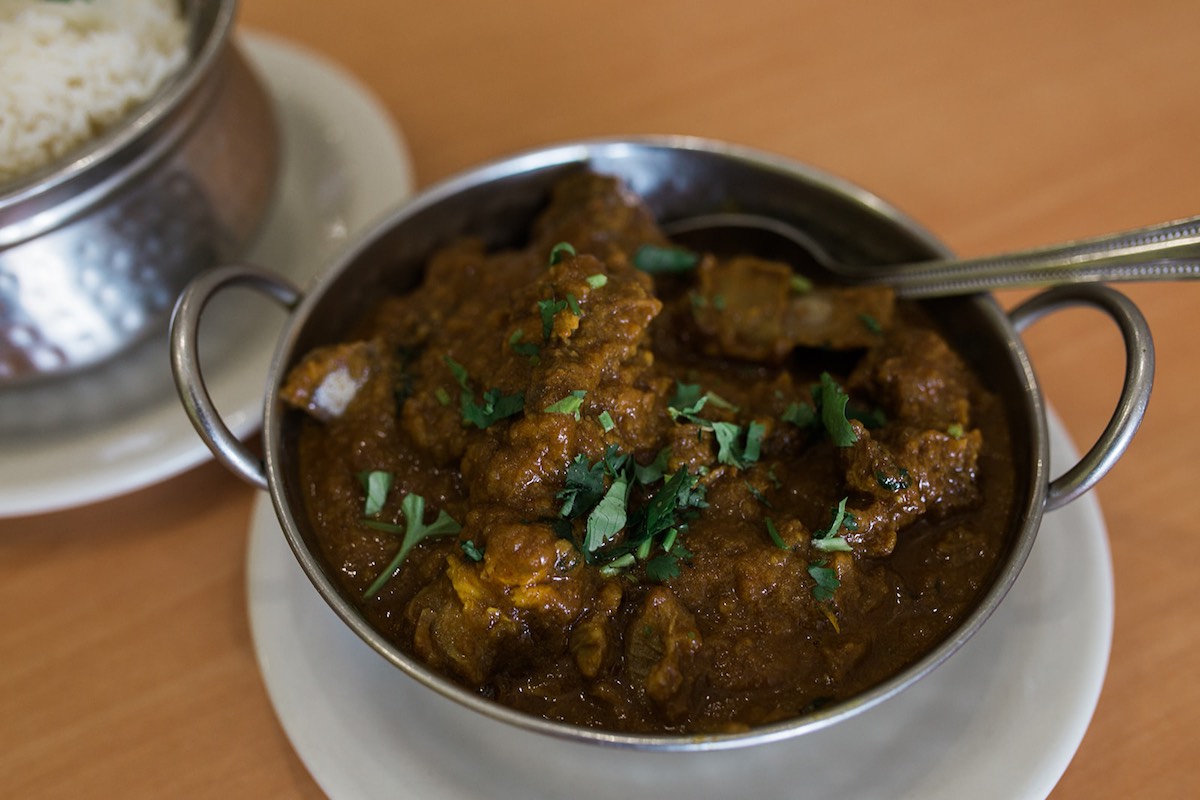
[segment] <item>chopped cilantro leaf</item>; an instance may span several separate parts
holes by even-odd
[[[564,501],[560,511],[561,516],[571,518],[585,515],[599,502],[604,493],[604,476],[603,461],[590,466],[586,456],[580,453],[567,468],[565,488],[555,496]]]
[[[836,446],[847,447],[855,443],[858,437],[846,416],[846,408],[849,398],[840,385],[827,373],[822,373],[819,384],[814,389],[814,400],[818,408],[821,422]]]
[[[833,518],[828,530],[815,532],[812,541],[812,546],[818,550],[825,552],[839,551],[846,552],[851,551],[851,547],[840,534],[842,528],[853,529],[855,526],[853,522],[853,516],[847,513],[846,508],[848,498],[843,498],[833,512]]]
[[[760,457],[762,441],[765,434],[765,425],[756,421],[752,421],[747,425],[745,441],[742,454],[742,460],[747,464],[756,463]]]
[[[690,481],[690,477],[686,469],[681,469],[669,478],[662,487],[649,501],[646,506],[644,535],[648,538],[652,538],[666,531],[675,524],[674,514],[680,499],[680,493]]]
[[[631,553],[626,553],[617,557],[600,567],[600,573],[606,577],[612,577],[627,569],[636,563],[636,557]]]
[[[903,467],[898,467],[894,473],[885,472],[881,470],[875,471],[875,478],[880,487],[893,492],[898,492],[910,487],[910,477],[908,471]]]
[[[464,423],[471,423],[483,430],[495,422],[522,412],[524,407],[524,398],[521,392],[510,395],[502,395],[499,389],[493,388],[484,392],[481,403],[475,401],[467,371],[462,365],[447,355],[442,359],[450,368],[461,388],[460,399],[460,407]]]
[[[748,481],[743,481],[743,482],[747,489],[756,500],[768,508],[773,508],[774,506],[766,496],[756,487]]]
[[[472,539],[461,542],[460,546],[465,556],[470,560],[475,562],[479,562],[483,560],[484,554],[483,549],[477,546]]]
[[[645,565],[646,576],[650,581],[662,583],[679,576],[680,570],[677,557],[671,553],[663,553],[648,560]]]
[[[662,274],[686,272],[695,268],[699,262],[699,257],[696,253],[680,247],[666,247],[650,244],[642,244],[634,254],[633,263],[638,269],[651,274]]]
[[[469,377],[465,367],[448,355],[444,355],[443,360],[448,366],[460,387],[464,390],[469,391]]]
[[[797,427],[806,428],[815,426],[817,422],[816,412],[813,406],[806,403],[790,403],[781,416],[781,420],[796,425]]]
[[[665,447],[659,451],[653,462],[645,466],[635,463],[634,468],[636,480],[641,484],[646,485],[654,483],[662,479],[667,467],[671,453],[670,447]]]
[[[608,411],[604,409],[597,417],[597,418],[605,432],[611,432],[615,427],[615,423]]]
[[[426,525],[423,520],[426,500],[420,495],[410,493],[402,499],[401,508],[405,521],[402,541],[399,549],[391,561],[363,594],[364,599],[373,598],[393,576],[404,559],[416,544],[428,537],[455,534],[461,530],[461,525],[448,515],[444,510],[440,510],[434,523]],[[364,524],[375,529],[396,533],[402,531],[399,526],[366,519]]]
[[[534,343],[522,341],[524,337],[524,331],[518,327],[508,339],[508,343],[511,349],[519,355],[525,356],[533,359],[537,359],[540,353],[540,346]]]
[[[871,315],[866,313],[862,313],[858,315],[858,317],[868,331],[874,334],[883,334],[883,327],[877,319]]]
[[[573,294],[569,293],[566,295],[567,305],[571,312],[577,317],[582,316],[582,312],[577,299]]]
[[[779,548],[785,550],[790,549],[779,533],[772,519],[767,517],[765,521],[768,534],[774,544]]]
[[[707,399],[707,403],[715,407],[725,409],[735,413],[739,411],[738,407],[713,392],[710,391],[703,394]]]
[[[566,301],[551,299],[538,301],[538,307],[541,318],[543,337],[543,341],[549,341],[553,328],[554,317],[561,311],[568,307]]]
[[[376,516],[382,509],[393,482],[393,475],[389,472],[377,470],[359,472],[358,477],[366,493],[363,515],[370,517]]]
[[[714,422],[710,423],[718,443],[718,462],[744,469],[759,459],[765,427],[761,424],[753,421],[744,428],[736,424],[724,422]]]
[[[573,416],[575,420],[580,420],[580,410],[583,400],[586,395],[586,391],[580,390],[574,390],[564,397],[544,409],[546,413],[555,413],[569,415]]]
[[[569,243],[564,241],[556,244],[552,247],[549,256],[549,265],[556,265],[566,257],[576,255],[576,249]]]
[[[596,289],[605,286],[608,281],[607,275],[600,273],[597,273],[589,276],[585,280],[591,288]]]
[[[798,294],[805,294],[811,292],[814,286],[811,280],[804,276],[797,274],[793,274],[790,278],[789,284],[792,292]]]
[[[474,424],[480,429],[485,429],[495,422],[520,413],[524,410],[524,398],[521,392],[510,395],[502,395],[498,389],[492,388],[485,392],[480,403],[475,402],[467,391],[461,395],[461,407],[464,421]]]
[[[709,399],[698,384],[686,384],[676,380],[676,391],[668,403],[668,407],[673,416],[692,416],[699,412]]]
[[[831,599],[834,593],[840,586],[840,582],[834,569],[827,566],[827,562],[822,560],[808,564],[808,572],[815,582],[811,595],[820,602],[825,602]]]
[[[594,553],[614,538],[626,526],[629,482],[622,476],[616,476],[603,497],[587,517],[586,532],[583,546],[586,554]]]
[[[964,429],[962,425],[957,423],[952,423],[947,429],[947,434],[955,439],[961,439],[964,434]]]
[[[615,444],[610,444],[607,448],[602,461],[606,473],[614,477],[621,473],[630,459],[628,454],[621,453],[619,447]]]

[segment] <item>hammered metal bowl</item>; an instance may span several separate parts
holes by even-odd
[[[153,334],[164,332],[174,299],[191,278],[208,267],[240,256],[253,238],[269,206],[277,172],[278,131],[268,96],[231,39],[237,0],[184,0],[182,5],[189,28],[187,65],[122,123],[60,161],[0,187],[0,389],[57,378],[109,360]]]

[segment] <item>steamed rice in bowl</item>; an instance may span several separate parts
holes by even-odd
[[[0,0],[0,185],[14,181],[63,158],[113,126],[149,98],[185,65],[187,57],[187,26],[174,0],[71,0],[62,3],[43,0]]]

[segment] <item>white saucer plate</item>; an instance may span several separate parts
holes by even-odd
[[[245,261],[273,270],[303,287],[345,245],[348,238],[412,194],[414,177],[402,135],[385,110],[350,74],[318,55],[274,37],[242,31],[237,42],[260,75],[274,103],[281,130],[281,176],[275,200],[256,243]],[[186,418],[170,378],[166,341],[155,339],[108,366],[32,392],[0,396],[0,417],[61,414],[64,403],[86,419],[86,404],[104,396],[111,400],[89,420],[68,429],[39,431],[36,419],[29,419],[30,436],[6,435],[0,450],[0,517],[14,517],[73,507],[126,493],[171,477],[204,461],[211,455]],[[202,369],[211,394],[233,433],[244,437],[259,428],[266,374],[285,313],[266,299],[232,292],[214,300],[201,328]],[[115,414],[108,406],[128,406]]]
[[[433,800],[653,797],[660,800],[794,797],[908,800],[1015,800],[1047,796],[1073,757],[1094,711],[1107,667],[1113,620],[1113,580],[1105,524],[1094,496],[1086,496],[1046,516],[1027,564],[1000,608],[958,653],[912,688],[842,724],[785,742],[738,750],[701,753],[653,753],[611,749],[548,738],[477,715],[423,687],[387,663],[341,623],[308,582],[288,546],[265,493],[252,514],[248,554],[248,606],[253,637],[264,681],[284,730],[318,784],[334,800],[400,796]],[[1075,460],[1074,450],[1059,421],[1051,419],[1052,459],[1058,468]]]

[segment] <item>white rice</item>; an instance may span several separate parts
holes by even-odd
[[[122,119],[184,65],[186,58],[186,25],[174,0],[0,0],[0,185],[60,159]]]

